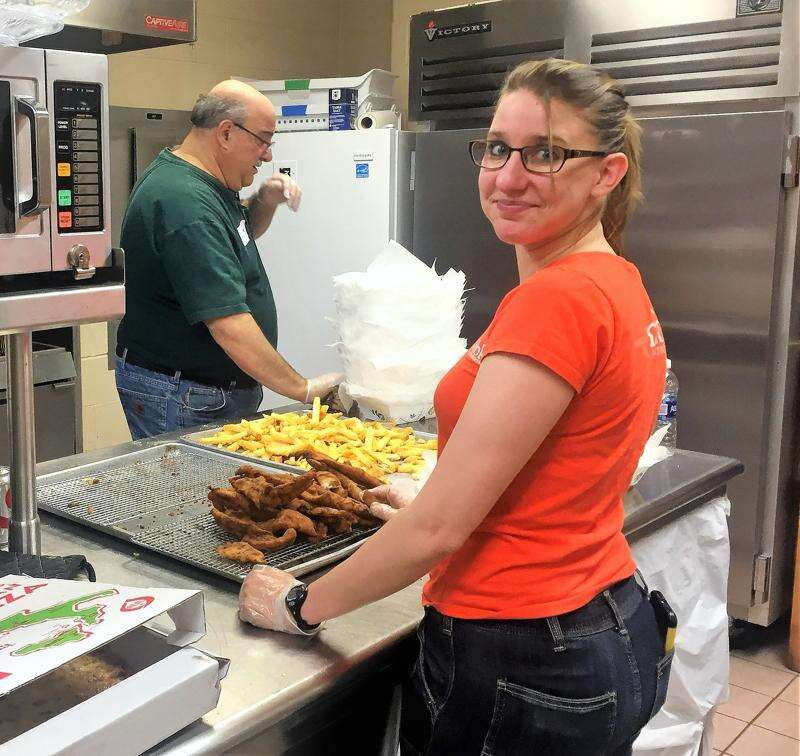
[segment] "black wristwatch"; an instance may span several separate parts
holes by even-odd
[[[321,623],[313,624],[308,623],[301,617],[301,609],[307,597],[308,590],[305,584],[300,583],[291,588],[286,596],[285,601],[287,609],[294,620],[298,627],[303,633],[312,634],[319,628]]]

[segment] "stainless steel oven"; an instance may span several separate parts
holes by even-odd
[[[82,53],[16,48],[0,49],[0,277],[68,271],[74,280],[93,278],[92,270],[112,267],[109,217],[107,62],[105,56]]]
[[[36,513],[34,384],[36,379],[31,332],[65,326],[112,320],[124,312],[124,269],[121,251],[112,249],[110,219],[107,59],[104,55],[28,48],[0,47],[0,335],[6,334],[8,436],[11,467],[10,483],[14,505],[10,527],[10,549],[30,553],[39,553],[39,525]],[[51,407],[41,417],[60,423]]]

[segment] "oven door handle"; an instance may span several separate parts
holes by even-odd
[[[19,213],[20,217],[39,215],[50,207],[52,194],[51,173],[49,169],[49,149],[50,145],[49,130],[50,117],[48,111],[31,98],[22,96],[15,96],[17,112],[29,119],[30,125],[30,138],[32,161],[32,195],[30,199],[19,203]]]

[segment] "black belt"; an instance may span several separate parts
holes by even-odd
[[[250,378],[228,379],[222,379],[218,377],[210,377],[178,369],[172,369],[152,362],[135,354],[121,345],[117,343],[115,352],[118,357],[128,363],[141,368],[162,374],[166,377],[187,380],[223,389],[246,389],[255,387],[258,383]]]
[[[613,585],[607,590],[597,595],[582,607],[550,618],[506,620],[456,620],[488,628],[501,629],[508,631],[516,629],[521,632],[543,630],[556,620],[560,629],[559,634],[569,638],[578,637],[611,628],[619,624],[621,620],[628,619],[646,596],[646,592],[632,576]],[[433,613],[442,617],[434,608],[429,606],[426,610],[426,616]],[[608,599],[608,593],[614,605]]]

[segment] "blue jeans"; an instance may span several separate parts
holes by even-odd
[[[139,439],[177,430],[183,430],[210,423],[219,424],[237,421],[255,414],[262,399],[262,387],[224,389],[180,378],[180,372],[170,376],[130,364],[117,357],[115,373],[117,387],[125,417],[133,439]]]
[[[541,754],[545,756],[595,756],[628,754],[639,731],[664,703],[673,654],[664,654],[664,642],[644,590],[631,578],[612,587],[576,611],[548,619],[488,621],[464,620],[445,616],[428,606],[418,630],[420,655],[403,690],[401,741],[403,755],[503,756]]]

